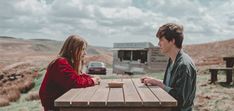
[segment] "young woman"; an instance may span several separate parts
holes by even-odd
[[[86,55],[86,51],[85,50],[87,46],[87,42],[83,39],[77,35],[72,35],[67,38],[67,39],[63,45],[63,46],[57,58],[50,63],[47,68],[47,71],[44,78],[40,88],[39,95],[41,100],[42,106],[43,106],[45,111],[55,111],[59,110],[54,107],[54,100],[56,99],[72,88],[76,88],[87,87],[92,86],[99,83],[99,78],[95,78],[90,76],[86,74],[82,74],[82,72],[84,57]]]

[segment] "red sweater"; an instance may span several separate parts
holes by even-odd
[[[84,74],[80,75],[79,76],[65,58],[58,58],[51,66],[47,68],[47,71],[44,78],[39,91],[39,95],[41,100],[41,102],[45,109],[54,109],[54,100],[56,99],[72,88],[78,88],[92,86],[94,85],[94,82],[89,75]]]

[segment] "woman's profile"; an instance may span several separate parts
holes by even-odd
[[[92,86],[99,83],[99,78],[92,77],[86,74],[83,74],[82,71],[84,60],[84,56],[86,55],[86,51],[87,43],[84,39],[77,35],[72,35],[67,38],[62,47],[59,53],[57,58],[55,59],[48,65],[46,73],[41,85],[39,92],[40,99],[45,111],[57,111],[58,109],[54,107],[54,100],[56,99],[72,88],[76,88],[87,87]]]

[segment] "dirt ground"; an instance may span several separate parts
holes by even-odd
[[[197,90],[196,94],[195,105],[194,109],[198,111],[232,111],[234,108],[233,103],[234,105],[234,85],[232,82],[230,85],[225,83],[226,81],[226,76],[224,72],[219,72],[218,77],[218,81],[214,84],[210,84],[210,74],[208,70],[208,68],[211,66],[202,66],[204,67],[199,67],[198,75],[196,76],[198,77],[197,82]]]

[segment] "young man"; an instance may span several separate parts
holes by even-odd
[[[182,50],[183,34],[183,27],[179,25],[172,23],[168,23],[160,27],[156,35],[159,39],[159,43],[158,44],[162,53],[169,57],[169,59],[164,78],[163,82],[160,81],[160,80],[149,77],[145,77],[141,78],[142,82],[143,82],[147,85],[156,85],[162,88],[166,91],[177,100],[178,104],[178,106],[172,111],[192,111],[193,102],[195,97],[196,87],[196,69],[194,64],[191,58]]]

